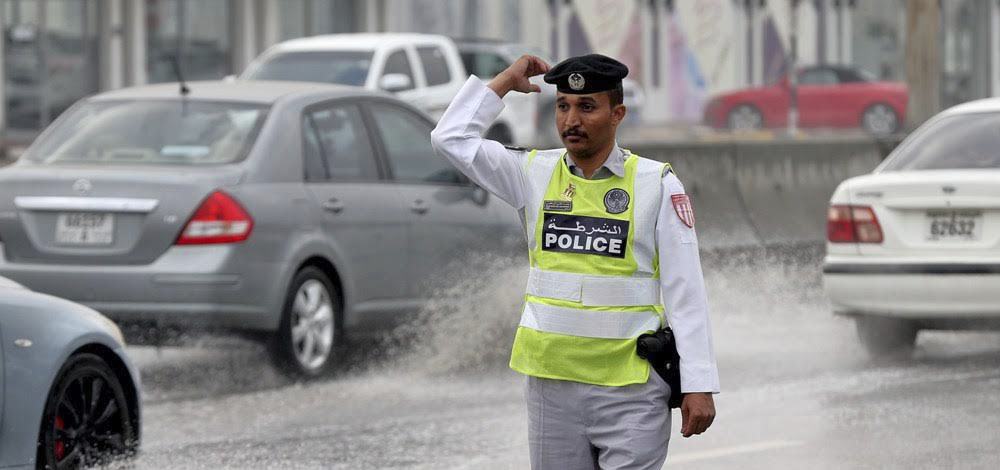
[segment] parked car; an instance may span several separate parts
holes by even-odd
[[[833,194],[829,211],[827,254],[823,267],[825,288],[836,312],[855,318],[861,340],[872,354],[898,353],[912,350],[919,329],[972,329],[1000,327],[1000,152],[1000,99],[986,99],[963,104],[940,113],[908,137],[873,173],[843,181]]]
[[[904,83],[877,80],[864,71],[840,66],[817,66],[800,69],[797,76],[798,125],[803,128],[861,128],[874,135],[884,136],[898,131],[906,118],[908,91]],[[705,107],[704,120],[707,125],[735,130],[752,130],[788,126],[789,96],[788,76],[770,86],[738,90],[714,96]]]
[[[523,243],[518,216],[504,203],[472,184],[433,151],[429,137],[434,124],[421,112],[393,97],[352,87],[292,82],[190,82],[184,95],[177,84],[161,84],[106,92],[80,101],[44,132],[16,163],[0,170],[0,273],[32,288],[86,304],[120,322],[164,326],[220,328],[264,333],[271,341],[276,361],[295,374],[318,375],[332,360],[345,334],[366,335],[397,323],[431,296],[426,284],[437,279],[465,255],[488,256],[485,247],[505,246],[509,254]]]
[[[556,94],[555,86],[544,82],[539,75],[530,80],[542,89],[541,93],[533,94],[510,93],[504,99],[506,106],[493,127],[487,132],[487,138],[507,143],[505,137],[510,136],[509,142],[525,146],[561,145],[561,140],[554,123]],[[467,72],[488,81],[504,70],[524,54],[536,55],[552,65],[556,64],[542,52],[527,45],[487,39],[455,39],[462,61]],[[628,108],[624,125],[636,125],[640,122],[645,99],[642,88],[637,82],[626,78],[623,82],[623,103]]]
[[[0,469],[79,469],[133,454],[140,445],[140,419],[139,374],[125,352],[125,344],[120,330],[113,322],[84,306],[51,296],[33,292],[11,280],[0,277],[0,425]]]

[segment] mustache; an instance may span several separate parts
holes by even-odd
[[[580,129],[576,127],[565,130],[561,135],[564,138],[571,136],[588,137],[586,133]]]

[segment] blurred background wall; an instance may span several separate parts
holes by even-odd
[[[705,100],[714,93],[749,86],[764,86],[779,79],[788,69],[791,16],[797,14],[798,64],[853,64],[882,79],[905,80],[906,0],[800,0],[794,9],[792,0],[171,0],[0,0],[3,34],[1,125],[7,135],[37,132],[80,97],[103,90],[144,83],[175,80],[170,58],[177,56],[188,80],[220,78],[240,72],[253,57],[270,45],[285,39],[318,34],[360,32],[427,32],[459,37],[503,38],[541,48],[554,60],[593,51],[615,56],[631,67],[631,77],[643,86],[647,101],[667,104],[646,107],[646,123],[696,122]],[[1000,0],[942,0],[941,4],[942,48],[941,102],[944,106],[1000,93]]]

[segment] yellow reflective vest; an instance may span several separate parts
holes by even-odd
[[[566,164],[563,150],[531,152],[525,162],[526,188],[525,225],[531,264],[524,308],[513,346],[510,367],[526,375],[609,386],[620,386],[647,382],[650,369],[648,362],[635,355],[636,338],[665,324],[659,289],[659,270],[655,237],[655,226],[662,199],[661,178],[670,165],[626,153],[625,175],[598,180],[589,180],[573,175]]]

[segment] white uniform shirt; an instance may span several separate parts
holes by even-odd
[[[668,321],[675,334],[680,363],[682,393],[699,392],[719,392],[720,388],[708,315],[708,307],[695,232],[684,224],[676,213],[669,198],[664,197],[656,224],[656,242],[659,256],[661,293]],[[504,102],[477,77],[472,76],[451,103],[432,133],[432,142],[437,153],[445,157],[474,182],[519,210],[523,210],[525,203],[525,177],[522,158],[526,152],[506,148],[497,142],[481,137],[504,108]],[[662,178],[664,195],[684,193],[683,185],[671,171]],[[612,153],[616,156],[624,162],[621,150],[616,147]],[[613,169],[618,161],[613,161],[604,168]]]

